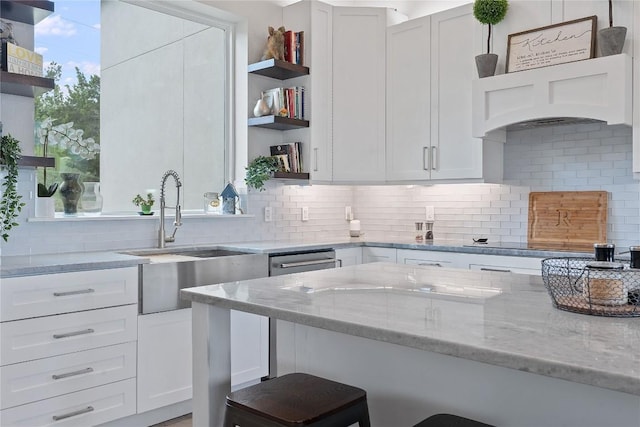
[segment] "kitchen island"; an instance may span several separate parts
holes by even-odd
[[[640,426],[640,318],[604,318],[564,312],[553,308],[540,277],[381,263],[373,263],[342,268],[193,288],[182,291],[182,297],[193,301],[194,391],[194,426],[221,425],[225,396],[230,389],[230,309],[268,316],[277,322],[277,373],[305,371],[362,387],[368,391],[373,426],[409,426],[436,412],[452,412],[499,426]]]

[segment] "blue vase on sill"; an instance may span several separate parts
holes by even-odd
[[[66,215],[77,215],[78,202],[83,192],[83,188],[79,181],[80,173],[61,173],[60,175],[63,180],[59,191],[63,203],[64,213]]]

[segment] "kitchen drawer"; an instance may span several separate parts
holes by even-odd
[[[449,252],[426,251],[422,250],[417,250],[397,249],[397,262],[401,264],[406,264],[428,266],[453,268],[458,266],[458,262],[461,257],[464,257],[464,254]]]
[[[69,393],[136,377],[136,342],[127,343],[58,356],[5,366],[0,368],[1,387],[0,392],[2,396],[1,409],[5,409]]]
[[[136,382],[134,378],[56,397],[49,399],[0,411],[0,426],[5,427],[41,427],[45,426],[82,427],[93,426],[134,414],[136,406],[135,394]]]
[[[0,335],[1,339],[0,354],[0,366],[85,350],[137,340],[137,304],[124,306],[51,316],[0,323]]]
[[[138,267],[124,268],[19,277],[2,279],[2,287],[0,287],[0,321],[6,321],[107,307],[136,303],[138,298]]]

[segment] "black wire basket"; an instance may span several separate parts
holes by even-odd
[[[596,261],[592,258],[550,258],[542,260],[542,275],[545,286],[555,307],[561,310],[591,315],[617,317],[640,317],[640,269],[631,269],[628,264],[619,262],[604,262]]]

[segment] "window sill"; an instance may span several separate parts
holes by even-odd
[[[90,215],[83,213],[79,213],[76,215],[66,215],[60,212],[56,212],[55,217],[51,218],[31,217],[26,220],[29,222],[67,222],[96,221],[131,220],[135,219],[146,220],[153,220],[158,221],[159,215],[155,210],[153,215],[141,215],[135,212],[122,212],[104,213],[97,215]],[[219,219],[244,218],[252,218],[256,215],[242,214],[231,215],[225,214],[206,214],[200,211],[187,211],[182,213],[182,219],[198,218]],[[175,218],[173,214],[164,216],[167,219]]]

